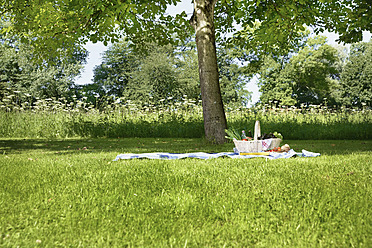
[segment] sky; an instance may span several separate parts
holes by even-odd
[[[83,84],[92,83],[93,75],[93,70],[95,66],[99,65],[102,61],[102,56],[103,52],[107,49],[101,42],[93,43],[90,42],[85,45],[85,48],[89,51],[89,55],[87,59],[87,62],[81,75],[76,81],[77,84]],[[174,15],[182,12],[183,10],[191,17],[193,10],[192,0],[183,0],[176,6],[169,6],[167,11],[170,15]],[[250,105],[252,105],[258,101],[260,96],[259,89],[257,85],[257,78],[253,78],[250,82],[247,83],[247,89],[252,92],[252,100]],[[335,33],[331,33],[326,31],[322,34],[328,38],[328,44],[333,45],[338,43],[335,41],[338,37]],[[363,32],[363,41],[368,42],[371,38],[371,32]]]

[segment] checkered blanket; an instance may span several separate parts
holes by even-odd
[[[210,153],[199,152],[195,153],[166,153],[162,152],[158,153],[147,153],[137,154],[129,153],[117,155],[117,157],[113,160],[116,161],[126,159],[166,159],[164,160],[177,159],[193,158],[204,159],[209,159],[223,157],[246,159],[249,158],[261,157],[269,159],[289,158],[294,157],[315,157],[320,156],[320,153],[315,153],[304,150],[300,153],[296,153],[292,148],[289,152],[277,153],[273,152],[268,155],[240,155],[237,153],[232,152]]]

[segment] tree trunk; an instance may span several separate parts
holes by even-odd
[[[207,140],[214,143],[221,144],[225,142],[225,129],[227,128],[227,124],[220,90],[218,69],[216,51],[215,37],[214,20],[214,7],[217,0],[194,0],[194,12],[190,22],[196,33],[196,42],[198,54],[199,73],[203,110],[205,136]]]

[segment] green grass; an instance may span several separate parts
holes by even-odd
[[[199,139],[162,138],[156,139],[0,139],[0,247],[7,247],[223,247],[369,247],[372,242],[371,193],[371,169],[372,141],[285,141],[297,151],[303,149],[323,154],[318,158],[295,158],[279,160],[254,159],[238,160],[223,158],[207,160],[188,159],[182,160],[132,160],[112,161],[118,154],[126,152],[189,152],[202,151],[209,152],[232,151],[232,143],[221,146],[210,145]]]
[[[56,108],[55,104],[49,103],[51,105],[45,109],[30,109],[7,111],[0,109],[0,137],[16,138],[58,138],[95,137],[126,138],[131,137],[174,138],[203,138],[204,132],[202,110],[201,106],[193,103],[189,103],[181,105],[173,105],[151,109],[124,105],[117,104],[105,110],[99,110],[92,108],[76,108],[72,109],[65,107]],[[305,108],[274,108],[270,109],[260,108],[227,109],[226,114],[229,128],[253,130],[255,121],[259,120],[261,124],[261,131],[267,133],[277,131],[281,133],[285,139],[298,140],[324,140],[328,139],[337,140],[349,139],[372,140],[372,109],[344,109],[334,110],[319,106]]]

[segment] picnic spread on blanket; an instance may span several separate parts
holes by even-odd
[[[233,140],[235,147],[233,152],[207,153],[203,152],[189,153],[174,153],[160,152],[136,154],[132,153],[121,154],[116,157],[114,161],[125,159],[183,159],[187,158],[208,159],[223,157],[234,158],[239,158],[243,159],[261,157],[269,159],[275,159],[297,157],[315,157],[320,156],[320,153],[311,152],[304,150],[300,153],[296,152],[287,144],[279,146],[283,138],[281,134],[277,132],[261,135],[260,125],[259,121],[256,121],[255,125],[254,138],[250,137],[251,133],[249,130],[249,135],[248,137],[243,129],[240,135],[240,132],[234,129],[226,130],[227,138]]]

